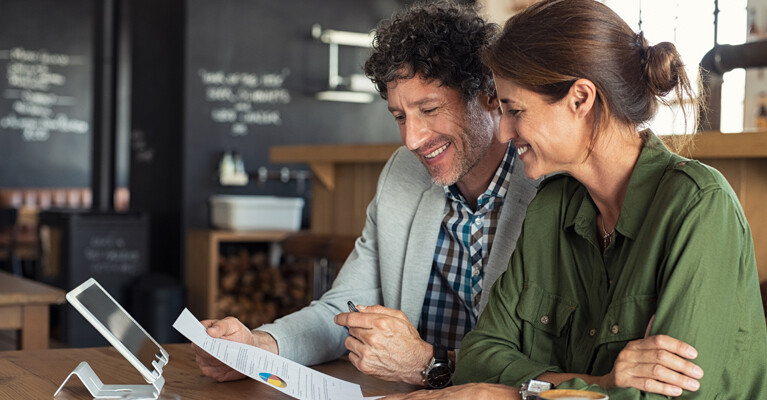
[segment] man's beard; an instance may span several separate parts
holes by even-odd
[[[460,180],[478,164],[487,152],[492,141],[492,137],[494,134],[491,121],[485,116],[482,108],[478,103],[477,98],[467,103],[466,113],[464,119],[464,128],[462,138],[462,147],[458,148],[455,138],[450,138],[450,144],[454,149],[454,154],[452,162],[447,173],[429,170],[432,180],[436,185],[445,186],[449,186],[454,184]]]

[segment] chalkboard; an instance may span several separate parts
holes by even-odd
[[[131,212],[126,213],[106,212],[83,212],[71,210],[50,210],[39,213],[39,223],[47,244],[43,245],[44,260],[41,270],[40,280],[70,290],[91,277],[96,277],[100,283],[125,287],[131,280],[148,272],[148,217],[145,213]]]
[[[39,213],[39,223],[43,241],[40,272],[36,279],[69,291],[90,278],[94,278],[121,304],[128,304],[130,287],[135,281],[149,272],[149,251],[148,216],[143,213],[84,212],[57,210]],[[72,347],[107,345],[102,337],[71,306],[61,306],[56,314],[60,324],[59,339]],[[147,310],[138,310],[141,314]]]
[[[81,250],[82,264],[87,266],[88,274],[93,275],[111,275],[115,274],[137,276],[144,272],[142,268],[146,265],[144,258],[146,249],[132,242],[145,240],[141,235],[126,236],[123,230],[117,230],[113,228],[98,232],[92,232],[91,236],[86,238]]]
[[[286,184],[276,181],[263,185],[252,183],[245,187],[222,187],[216,183],[215,172],[223,152],[231,148],[241,153],[247,170],[254,173],[261,165],[276,170],[283,165],[272,165],[268,160],[269,147],[279,145],[396,142],[399,138],[397,127],[387,110],[385,102],[376,95],[373,103],[361,104],[321,101],[314,96],[328,87],[329,46],[312,38],[311,31],[314,23],[328,29],[367,33],[383,18],[390,17],[404,2],[393,0],[330,0],[319,2],[315,0],[276,1],[272,0],[189,0],[186,4],[187,10],[185,46],[185,135],[184,196],[187,227],[208,227],[208,197],[213,194],[270,194],[287,196],[306,195],[297,192],[295,183]],[[369,49],[349,46],[339,46],[339,75],[362,74],[361,68],[369,53]],[[307,169],[304,164],[287,167]]]
[[[0,187],[89,187],[92,101],[92,30],[93,0],[0,0]]]

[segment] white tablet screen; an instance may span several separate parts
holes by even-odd
[[[131,353],[148,371],[140,371],[145,375],[155,369],[152,363],[160,356],[167,354],[119,304],[95,281],[91,279],[67,295],[70,301],[86,318],[90,319],[76,303],[80,303],[94,319],[112,334],[113,338],[103,335],[120,351],[119,344],[113,343],[115,339]],[[103,329],[94,324],[99,330]]]

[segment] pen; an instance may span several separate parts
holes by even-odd
[[[349,312],[359,312],[359,310],[357,309],[352,301],[347,301],[348,309],[349,307]]]

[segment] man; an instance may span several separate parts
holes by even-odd
[[[487,300],[490,286],[506,268],[520,230],[528,203],[536,192],[537,181],[526,180],[513,146],[501,145],[496,138],[500,114],[491,73],[481,62],[480,52],[490,42],[496,27],[483,21],[473,8],[446,3],[414,5],[378,25],[374,50],[365,65],[365,73],[373,80],[398,125],[404,145],[393,154],[379,177],[376,195],[368,207],[366,226],[329,292],[306,308],[251,331],[234,318],[204,322],[211,336],[253,344],[303,364],[314,364],[334,359],[349,351],[349,360],[361,371],[383,379],[440,388],[450,382],[450,365],[465,333],[471,330]],[[203,373],[222,381],[244,377],[197,348],[197,362]],[[346,312],[348,300],[359,306],[360,312]]]

